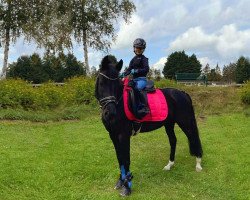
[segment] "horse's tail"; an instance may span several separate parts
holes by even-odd
[[[185,93],[188,98],[189,102],[190,102],[189,107],[190,105],[189,111],[188,124],[189,130],[185,132],[188,138],[189,144],[190,154],[197,157],[201,158],[203,154],[202,146],[201,143],[200,139],[199,134],[197,123],[195,116],[194,108],[192,102],[192,100],[189,94]]]

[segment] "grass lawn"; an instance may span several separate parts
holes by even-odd
[[[120,199],[118,192],[113,189],[119,173],[112,143],[98,116],[93,116],[84,121],[38,123],[14,121],[0,121],[0,200],[11,200],[70,199],[74,200],[79,199]],[[189,157],[187,139],[178,127],[176,130],[177,140],[176,165],[170,172],[162,170],[169,158],[169,144],[163,128],[150,133],[141,134],[132,138],[131,149],[131,170],[134,174],[133,185],[133,194],[127,199],[189,199],[216,200],[221,199],[225,200],[250,199],[250,118],[238,113],[234,114],[208,116],[198,121],[204,153],[202,164],[204,170],[200,173],[195,172],[195,157]]]

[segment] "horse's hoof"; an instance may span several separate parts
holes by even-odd
[[[170,171],[171,169],[172,168],[168,165],[164,167],[163,170]]]
[[[200,166],[196,166],[196,170],[197,172],[201,172],[202,171],[202,167]]]
[[[175,161],[171,162],[173,161],[169,161],[169,163],[162,169],[167,171],[171,170],[172,166],[173,168],[174,162]]]
[[[124,182],[123,181],[119,179],[116,184],[114,188],[116,190],[117,190],[121,189],[124,184]]]
[[[120,193],[121,196],[126,197],[124,196],[129,196],[131,193],[131,188],[127,187],[123,185],[122,189]]]

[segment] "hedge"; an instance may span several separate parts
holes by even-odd
[[[20,79],[9,79],[0,81],[0,107],[5,109],[6,108],[13,108],[11,109],[22,108],[28,110],[37,110],[52,109],[57,108],[61,106],[65,107],[68,106],[86,104],[96,104],[96,101],[94,97],[94,88],[95,80],[83,77],[76,77],[66,81],[64,85],[57,85],[52,82],[45,83],[38,87],[35,87],[31,84]]]
[[[241,90],[241,99],[244,104],[250,105],[250,81],[246,82],[243,86]]]

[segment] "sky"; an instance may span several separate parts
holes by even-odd
[[[137,38],[142,38],[148,43],[144,55],[149,58],[149,64],[151,68],[162,70],[170,54],[176,51],[184,51],[190,56],[194,53],[202,65],[202,69],[208,63],[211,68],[215,68],[217,63],[222,70],[223,66],[236,61],[241,56],[250,57],[250,0],[153,0],[132,0],[136,6],[136,10],[130,18],[130,23],[126,24],[122,19],[118,20],[115,26],[117,38],[108,53],[114,55],[118,60],[123,58],[124,66],[128,66],[130,60],[134,57],[133,48],[133,41]],[[23,40],[19,39],[16,43],[11,45],[9,55],[9,63],[16,61],[21,55],[30,55],[35,52],[42,53],[42,49],[37,49],[35,43],[25,44]],[[90,66],[98,67],[102,59],[107,53],[100,52],[89,49],[89,62]],[[83,61],[83,47],[79,45],[74,45],[73,52],[79,61]],[[2,66],[3,60],[3,47],[0,50],[0,66]]]

